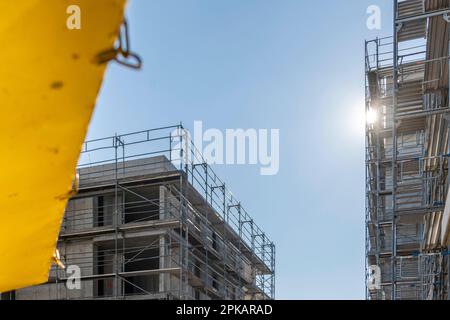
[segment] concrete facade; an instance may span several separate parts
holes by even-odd
[[[255,239],[264,235],[255,233],[245,239],[242,233],[244,220],[237,231],[222,218],[233,207],[224,205],[224,212],[218,212],[189,181],[185,172],[176,168],[164,155],[147,158],[99,165],[79,169],[79,191],[68,203],[58,242],[58,248],[67,270],[61,270],[54,266],[51,271],[48,284],[17,290],[14,294],[15,299],[219,299],[272,299],[261,280],[267,275],[274,276],[273,266],[260,253],[268,249],[273,253],[273,243],[265,242],[262,248],[256,249]],[[72,288],[78,281],[71,279],[70,267],[80,268],[81,276],[79,288]]]

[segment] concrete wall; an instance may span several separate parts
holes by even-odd
[[[165,156],[158,156],[149,158],[125,161],[125,163],[118,163],[118,178],[121,179],[161,173],[178,170]],[[78,172],[80,177],[79,184],[80,188],[93,185],[98,185],[110,183],[115,179],[115,163],[112,164],[108,164],[79,169]]]
[[[30,287],[25,288],[18,290],[16,290],[16,294],[15,299],[18,300],[49,300],[60,299],[65,297],[65,284],[61,283],[57,285],[55,284],[48,284]]]
[[[63,229],[66,231],[75,231],[93,227],[94,219],[94,197],[87,197],[89,198],[71,199],[68,203],[66,209],[63,225]]]
[[[66,264],[66,268],[72,265],[78,266],[81,271],[81,276],[89,276],[93,274],[94,258],[94,246],[92,242],[88,240],[83,240],[81,241],[73,242],[65,244],[60,250],[60,252]],[[93,296],[93,283],[92,279],[87,281],[81,281],[81,289],[65,290],[68,299],[75,299],[88,298]]]

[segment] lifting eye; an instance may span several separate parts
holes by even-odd
[[[96,63],[103,64],[113,60],[120,64],[125,66],[131,68],[139,70],[142,66],[142,60],[138,54],[131,52],[129,38],[128,24],[126,20],[124,20],[121,26],[119,31],[118,42],[118,46],[115,48],[103,51],[98,54],[96,58]]]
[[[79,173],[77,172],[74,177],[72,184],[71,195],[74,195],[78,193],[79,185]]]
[[[53,254],[52,260],[54,264],[58,266],[62,269],[65,269],[65,265],[62,263],[59,251],[58,249],[55,249],[54,256]]]

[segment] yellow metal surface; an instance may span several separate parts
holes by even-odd
[[[64,210],[70,193],[81,145],[84,139],[105,69],[105,64],[99,65],[94,59],[100,52],[112,48],[122,22],[125,0],[21,0],[17,1],[0,1],[0,120],[0,288],[1,292],[46,282],[51,265]],[[69,5],[78,5],[80,9],[80,29],[69,29],[66,22],[72,15],[66,12]]]

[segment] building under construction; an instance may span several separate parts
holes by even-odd
[[[3,298],[24,299],[275,299],[275,246],[258,226],[198,152],[183,127],[179,125],[88,141],[84,143],[78,167],[78,191],[68,203],[58,242],[58,247],[65,270],[55,266],[51,270],[48,283],[3,294]],[[72,276],[78,273],[81,277],[79,282]]]
[[[393,36],[366,41],[366,109],[368,122],[366,132],[366,261],[367,299],[422,299],[426,300],[449,299],[449,218],[450,206],[448,185],[450,108],[449,99],[449,52],[450,0],[394,0],[394,13]]]

